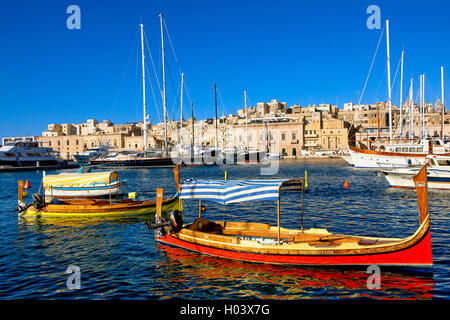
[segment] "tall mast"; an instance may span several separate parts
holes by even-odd
[[[423,107],[422,108],[423,112],[422,119],[422,124],[423,136],[425,139],[425,116],[426,112],[425,103],[425,74],[422,74],[422,103]]]
[[[400,89],[400,106],[399,104],[400,110],[399,118],[400,120],[400,133],[402,132],[403,124],[402,114],[403,104],[402,96],[403,94],[403,64],[404,54],[404,50],[402,50],[401,61],[401,70]],[[401,137],[402,136],[398,137],[401,138]]]
[[[421,135],[421,139],[424,139],[424,130],[423,126],[424,120],[424,108],[423,97],[424,93],[423,88],[423,74],[421,74],[420,77],[420,121]]]
[[[164,149],[167,154],[167,120],[166,99],[166,91],[165,70],[165,61],[164,46],[163,25],[163,15],[161,14],[158,16],[160,17],[161,33],[161,42],[162,58],[162,62],[163,82],[163,93],[162,91],[163,97],[163,102],[164,122],[164,139],[165,137],[164,145]]]
[[[245,90],[244,93],[245,108],[246,120],[246,150],[247,152],[249,147],[248,130],[248,119],[247,102],[247,95]]]
[[[141,39],[142,59],[142,72],[143,92],[143,116],[144,136],[144,150],[146,153],[147,149],[147,120],[146,108],[145,91],[145,58],[144,51],[143,30],[143,24],[140,24],[141,35]]]
[[[191,122],[192,128],[192,144],[191,153],[194,153],[194,146],[195,142],[194,135],[194,111],[193,102],[191,102],[191,116],[192,124]]]
[[[386,20],[386,27],[387,47],[387,70],[388,76],[387,74],[388,80],[388,97],[389,117],[389,128],[390,140],[390,144],[392,144],[392,117],[391,96],[391,89],[390,68],[390,58],[389,37],[389,20]]]
[[[183,95],[184,77],[184,73],[182,73],[181,76],[181,91],[180,100],[181,98],[180,105],[180,128],[179,135],[180,143],[182,143],[182,135],[183,117]]]
[[[409,112],[410,116],[409,127],[409,137],[411,140],[413,129],[414,112],[413,103],[413,79],[412,77],[410,83],[409,102]]]
[[[441,129],[441,138],[444,139],[445,132],[444,131],[445,112],[444,95],[444,69],[442,65],[441,67],[441,96],[442,94],[441,100],[442,110]]]
[[[215,135],[216,139],[215,140],[215,144],[216,152],[218,149],[218,127],[217,110],[217,91],[216,84],[214,84],[215,103]]]

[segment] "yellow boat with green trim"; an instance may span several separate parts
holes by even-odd
[[[118,200],[108,199],[110,200],[83,199],[71,200],[58,200],[57,203],[46,203],[43,199],[40,193],[33,194],[33,201],[30,205],[23,201],[24,180],[19,180],[18,187],[18,203],[17,210],[20,216],[34,216],[57,217],[87,217],[91,216],[100,217],[127,217],[149,215],[156,213],[156,201],[146,200],[139,201],[130,199]],[[177,193],[173,197],[162,200],[162,213],[167,213],[174,209],[182,212],[182,202]],[[174,170],[177,186],[179,185],[179,170],[177,166]]]

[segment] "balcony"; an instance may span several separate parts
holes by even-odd
[[[318,134],[314,133],[305,133],[305,138],[318,138]]]
[[[293,140],[291,141],[291,145],[299,144],[299,140],[297,139],[298,140]]]

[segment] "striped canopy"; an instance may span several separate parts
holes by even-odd
[[[48,189],[52,186],[73,186],[90,185],[95,183],[99,183],[110,184],[112,180],[118,181],[118,173],[115,171],[109,171],[105,172],[78,173],[64,173],[53,175],[43,175],[43,183],[44,189]]]
[[[270,201],[278,201],[280,191],[292,191],[301,192],[302,178],[295,179],[261,180],[202,180],[192,179],[183,181],[181,185],[180,196],[181,199],[196,199],[216,202],[222,204],[227,204],[240,202],[269,200]]]

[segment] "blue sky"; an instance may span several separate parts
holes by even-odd
[[[184,71],[186,84],[197,118],[214,118],[214,93],[212,87],[216,82],[219,92],[219,113],[230,114],[243,107],[245,89],[251,104],[276,99],[287,102],[288,106],[327,103],[342,105],[346,102],[357,101],[364,85],[381,31],[367,29],[367,7],[374,4],[380,6],[382,27],[386,18],[390,20],[391,78],[395,76],[402,49],[405,50],[404,74],[406,83],[414,77],[416,97],[420,72],[426,75],[426,101],[433,102],[440,97],[440,66],[444,65],[446,105],[450,100],[450,44],[448,40],[450,29],[450,3],[446,1],[340,1],[234,0],[220,1],[212,0],[94,1],[24,1],[4,2],[0,13],[0,111],[0,137],[40,134],[49,123],[79,123],[91,118],[122,123],[142,120],[142,106],[139,25],[141,18],[159,77],[162,78],[161,63],[159,13],[163,14],[178,61],[176,63],[166,34],[166,58],[167,106],[170,117],[180,119],[177,96],[180,77],[179,70]],[[362,102],[369,103],[387,99],[386,64],[386,41],[383,37]],[[66,26],[67,6],[77,4],[81,10],[81,30],[69,30]],[[160,121],[150,86],[147,80],[147,110],[153,123]],[[163,107],[146,47],[147,68],[154,87],[160,115]],[[393,87],[392,99],[396,104],[399,99],[399,73]],[[190,117],[189,100],[185,91],[185,119]],[[404,97],[408,93],[405,84]]]

